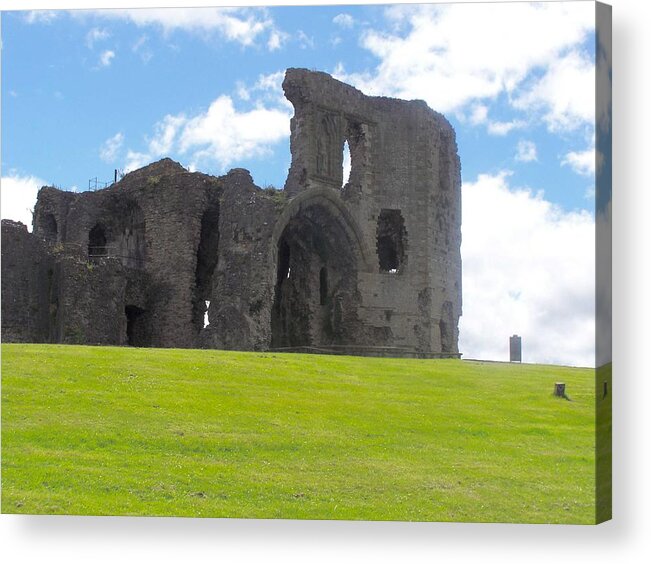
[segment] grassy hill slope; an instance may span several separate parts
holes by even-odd
[[[2,345],[2,512],[9,513],[202,516],[219,517],[594,523],[595,517],[595,426],[594,370],[546,366],[438,360],[377,359],[310,355],[43,345]],[[565,381],[570,402],[552,396],[554,381]]]

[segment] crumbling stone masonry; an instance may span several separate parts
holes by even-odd
[[[370,355],[436,357],[458,356],[458,320],[461,313],[460,204],[460,167],[453,130],[446,120],[421,102],[369,97],[323,73],[289,68],[282,87],[296,111],[291,121],[291,168],[283,191],[256,187],[248,171],[237,168],[220,177],[191,172],[167,158],[129,174],[107,189],[76,194],[45,186],[39,192],[32,235],[21,223],[2,221],[2,337],[3,341],[103,344],[155,347],[192,347],[249,350],[306,350]],[[352,161],[348,182],[343,181],[344,144],[348,145]]]

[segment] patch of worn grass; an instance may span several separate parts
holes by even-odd
[[[9,513],[335,519],[595,523],[595,413],[594,370],[547,366],[436,360],[379,359],[314,355],[42,345],[2,345],[2,512]],[[553,397],[553,383],[564,380],[572,402]]]

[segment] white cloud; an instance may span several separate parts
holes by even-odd
[[[259,90],[267,90],[274,91],[278,93],[282,94],[282,83],[284,79],[285,75],[285,71],[281,70],[276,72],[264,75],[259,75],[259,76],[255,84],[254,89]]]
[[[487,106],[482,104],[478,104],[473,108],[470,116],[470,120],[473,125],[476,125],[487,122],[488,109]]]
[[[271,32],[268,39],[267,46],[270,51],[274,51],[280,49],[289,37],[289,35],[279,30],[274,29]]]
[[[465,182],[463,186],[463,239],[462,248],[464,303],[460,327],[460,349],[466,358],[508,360],[508,337],[514,333],[523,336],[523,361],[595,366],[595,220],[588,212],[564,212],[531,190],[514,188],[509,185],[509,172],[495,175],[481,175],[473,182]]]
[[[505,122],[489,118],[489,107],[485,104],[481,103],[477,103],[469,108],[469,115],[465,115],[462,111],[457,113],[458,119],[463,122],[468,120],[470,124],[475,126],[480,125],[485,125],[487,132],[492,135],[501,136],[507,135],[511,130],[522,128],[527,125],[525,121],[517,119]]]
[[[595,135],[593,134],[589,145],[585,150],[568,152],[561,161],[562,166],[568,166],[576,173],[583,176],[594,178],[596,172],[600,171],[603,165],[604,155],[596,149],[595,143],[596,139]]]
[[[300,49],[315,49],[315,42],[313,37],[307,35],[303,30],[299,30],[296,36],[298,40]]]
[[[126,19],[141,27],[150,26],[157,26],[162,28],[166,34],[180,29],[187,32],[211,35],[215,31],[228,41],[232,41],[248,47],[256,44],[261,37],[268,35],[266,43],[269,50],[274,50],[280,47],[286,35],[275,27],[275,23],[266,10],[251,8],[233,8],[223,7],[217,8],[202,7],[198,8],[177,8],[110,10],[98,10],[93,13],[102,17]]]
[[[520,140],[517,145],[515,159],[521,162],[528,162],[537,161],[537,149],[535,143],[531,141],[525,140]]]
[[[101,42],[109,38],[110,34],[107,30],[94,27],[86,34],[86,44],[89,49],[92,49],[97,42]]]
[[[129,150],[127,153],[126,162],[124,168],[125,173],[141,168],[149,163],[157,157],[159,157],[162,155],[157,155]]]
[[[353,84],[368,94],[424,99],[432,108],[442,112],[457,111],[469,104],[490,103],[502,95],[513,105],[527,114],[536,111],[554,128],[575,127],[578,120],[594,122],[594,105],[586,107],[585,103],[594,94],[594,80],[590,84],[587,78],[595,66],[576,51],[594,28],[594,7],[587,2],[551,2],[547,3],[501,3],[399,6],[385,11],[392,27],[387,31],[367,30],[362,37],[362,45],[379,59],[377,66],[368,72],[346,74],[341,71],[339,78]],[[509,127],[496,125],[492,129],[498,135]],[[566,81],[562,88],[552,89],[560,80]],[[529,88],[523,95],[520,91],[526,84]]]
[[[124,135],[122,132],[118,132],[113,136],[107,139],[100,148],[99,155],[102,160],[108,163],[115,161],[117,155],[123,144],[124,139]]]
[[[594,125],[595,117],[595,65],[586,54],[578,51],[572,51],[548,67],[547,73],[531,87],[516,98],[513,103],[516,108],[529,110],[538,108],[543,112],[545,121],[551,131],[559,131],[574,130],[586,124]]]
[[[492,121],[488,123],[487,128],[488,133],[492,135],[501,136],[507,135],[511,130],[523,128],[527,124],[521,120],[512,120],[507,122],[499,121]]]
[[[178,132],[183,128],[188,121],[183,114],[176,116],[166,115],[162,121],[156,124],[154,128],[154,135],[149,144],[149,150],[151,154],[163,156],[169,154],[172,150],[177,137]]]
[[[13,176],[2,177],[0,187],[0,198],[1,218],[19,221],[27,225],[29,232],[32,228],[32,212],[36,203],[38,190],[47,183],[37,177],[13,175]]]
[[[109,67],[112,61],[115,56],[115,52],[111,50],[106,50],[101,53],[99,60],[99,65],[102,67]]]
[[[242,100],[246,101],[250,100],[250,92],[249,90],[243,82],[239,81],[238,81],[236,85],[236,92],[238,97]]]
[[[334,17],[332,21],[337,25],[343,28],[350,28],[354,25],[355,21],[353,17],[349,14],[345,13],[341,13]]]
[[[596,161],[595,148],[591,147],[583,151],[575,151],[567,153],[561,164],[569,166],[577,173],[584,176],[594,176],[595,172],[595,165]]]
[[[239,111],[235,108],[232,97],[223,94],[212,102],[205,112],[192,116],[182,114],[166,116],[154,126],[153,134],[148,140],[147,152],[140,152],[129,150],[125,169],[129,171],[142,166],[153,160],[176,153],[190,159],[190,169],[199,169],[199,163],[208,164],[216,164],[223,172],[230,165],[246,158],[255,158],[270,154],[273,145],[289,137],[289,121],[292,114],[286,106],[276,107],[266,107],[259,99],[251,110]],[[251,90],[272,88],[274,75],[263,75]]]
[[[283,110],[260,107],[246,112],[238,112],[234,107],[232,99],[228,96],[221,96],[212,102],[206,113],[187,120],[179,137],[179,147],[182,154],[192,153],[194,162],[206,160],[217,162],[222,169],[243,158],[259,157],[270,153],[270,146],[289,136],[289,115]]]
[[[29,24],[37,24],[41,23],[45,24],[49,24],[53,21],[58,18],[60,12],[53,10],[34,10],[28,11],[25,15],[25,21]]]
[[[153,52],[148,46],[148,39],[147,35],[142,35],[136,40],[132,46],[132,52],[138,55],[145,64],[150,61],[153,56]]]
[[[249,94],[249,100],[252,93],[257,93],[258,97],[256,101],[257,106],[264,104],[270,106],[284,108],[290,117],[294,110],[292,104],[285,98],[282,86],[285,75],[285,70],[281,70],[273,73],[259,75],[254,85],[246,90]]]

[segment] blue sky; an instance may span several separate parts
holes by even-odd
[[[596,110],[594,100],[595,66],[594,4],[588,1],[548,4],[490,4],[407,6],[340,6],[173,10],[6,12],[2,13],[2,218],[24,219],[40,183],[76,190],[86,190],[89,179],[112,180],[114,168],[130,170],[167,155],[201,172],[221,174],[236,166],[250,169],[257,184],[282,187],[289,165],[289,119],[293,113],[280,88],[284,68],[303,67],[326,71],[369,94],[424,99],[432,108],[445,114],[456,130],[462,166],[464,217],[464,311],[460,344],[468,357],[504,358],[510,333],[522,334],[524,360],[592,364],[594,355],[594,177],[598,159],[594,145]]]
[[[279,107],[275,100],[264,99],[268,92],[254,91],[246,101],[237,94],[241,87],[252,89],[261,76],[273,76],[291,66],[313,68],[348,77],[373,72],[381,60],[361,43],[365,34],[388,31],[394,23],[385,13],[391,8],[372,6],[327,6],[319,7],[282,7],[226,13],[234,19],[264,26],[263,30],[230,39],[219,23],[201,28],[192,19],[185,25],[174,25],[174,15],[166,16],[165,10],[124,12],[111,11],[5,12],[2,20],[3,44],[3,170],[33,175],[66,188],[83,188],[91,177],[111,178],[113,169],[126,167],[128,150],[144,153],[158,123],[167,115],[200,116],[218,96],[231,96],[235,111],[245,113],[262,103],[267,109]],[[589,125],[550,132],[544,119],[544,109],[537,115],[514,109],[510,92],[502,91],[488,98],[477,97],[445,114],[456,129],[465,178],[474,178],[479,173],[511,169],[517,183],[544,187],[546,197],[568,209],[592,207],[585,195],[593,180],[579,177],[570,164],[562,165],[564,157],[572,151],[585,151],[591,130]],[[274,143],[268,143],[258,157],[223,161],[214,158],[201,161],[201,170],[221,174],[233,166],[249,167],[258,183],[282,186],[290,156],[286,135]],[[490,105],[490,119],[499,122],[527,122],[506,135],[492,135],[470,118],[474,109]],[[100,159],[102,143],[120,132],[123,143],[112,158]],[[584,48],[583,55],[594,64],[594,33],[585,30],[584,41],[571,46]],[[519,142],[535,143],[536,159],[524,162],[517,159]],[[190,166],[192,153],[175,150],[171,156]],[[533,67],[523,86],[540,76],[544,67]],[[269,45],[274,32],[278,34],[278,46]]]

